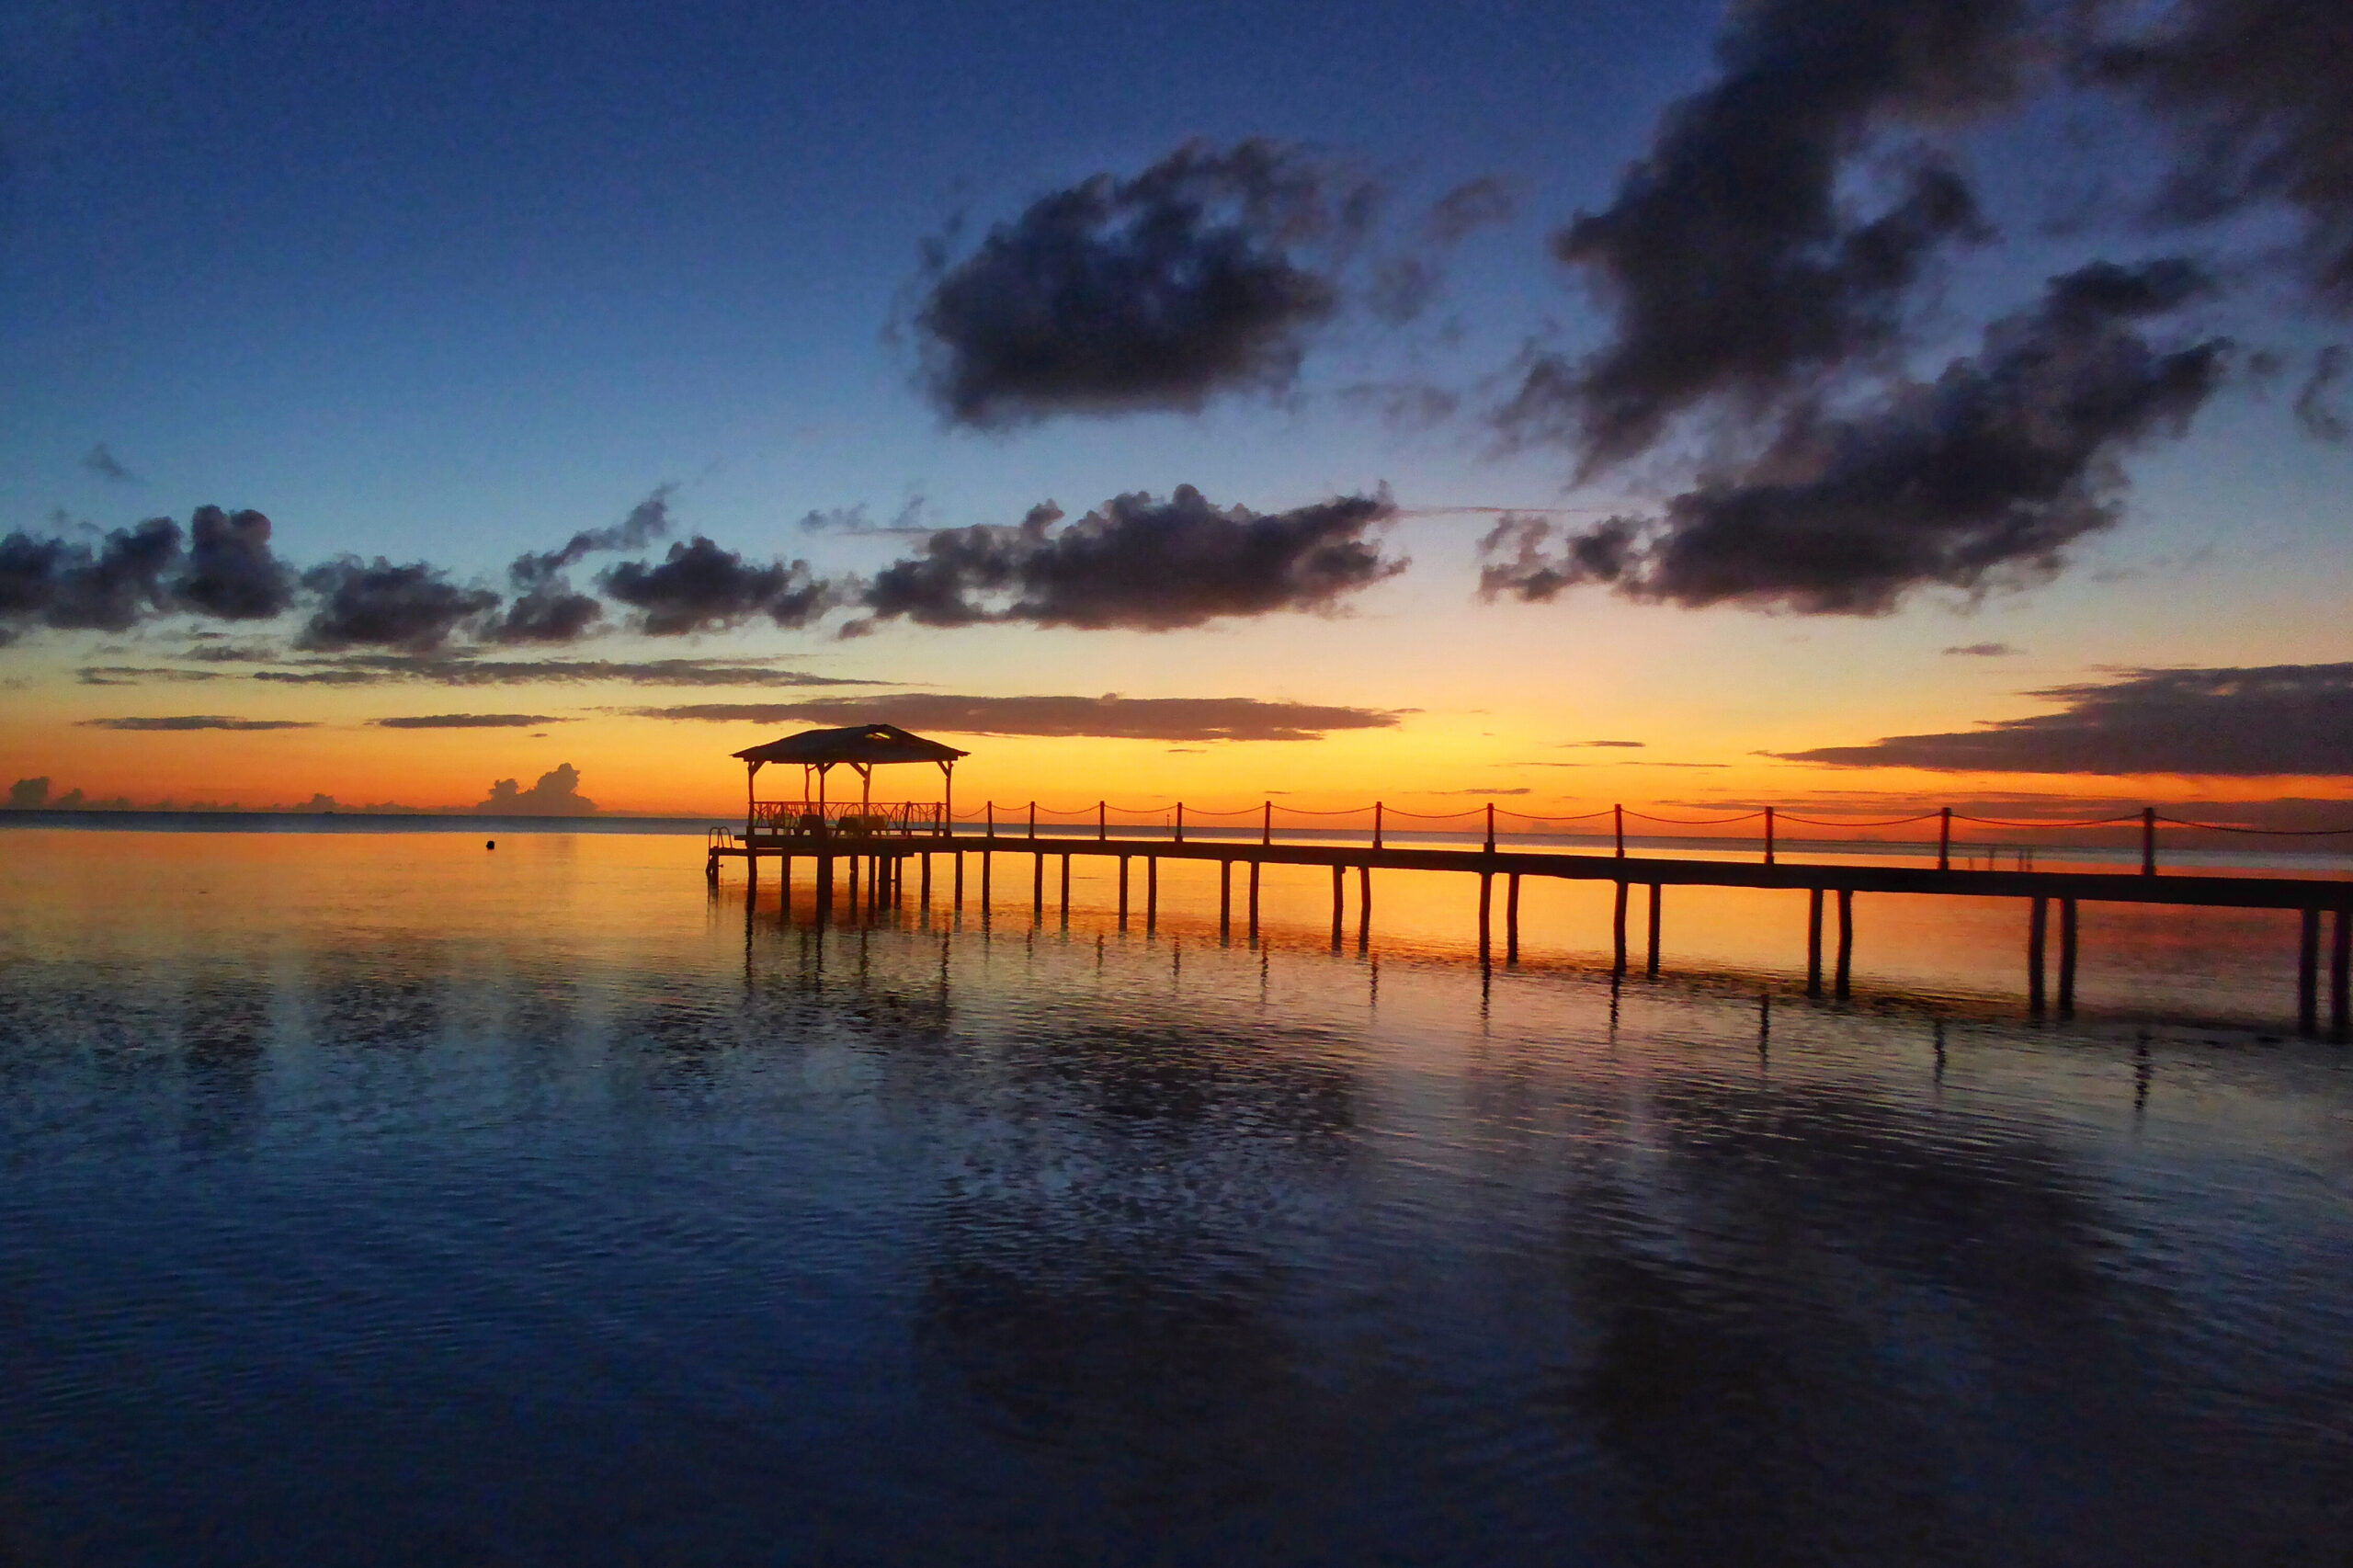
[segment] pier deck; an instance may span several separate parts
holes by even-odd
[[[2154,873],[2151,858],[2141,872],[1935,868],[1785,861],[1681,857],[1544,849],[1290,842],[1228,836],[1209,839],[1034,832],[1030,835],[924,833],[857,838],[809,835],[715,835],[708,847],[707,874],[715,881],[722,859],[741,858],[756,881],[761,859],[775,860],[788,880],[793,858],[811,859],[817,869],[820,917],[831,909],[835,860],[847,863],[851,906],[858,904],[862,869],[867,908],[900,905],[906,861],[917,861],[920,899],[931,900],[934,857],[950,857],[954,908],[964,904],[964,857],[979,855],[983,909],[987,910],[995,856],[1031,857],[1033,918],[1043,920],[1047,860],[1061,856],[1061,903],[1067,916],[1071,857],[1118,859],[1120,923],[1129,919],[1131,862],[1144,861],[1146,930],[1157,926],[1157,864],[1165,858],[1219,865],[1221,935],[1232,935],[1233,868],[1248,871],[1247,930],[1258,934],[1257,868],[1267,864],[1329,868],[1333,873],[1333,941],[1343,938],[1346,872],[1358,872],[1358,943],[1369,941],[1373,869],[1462,873],[1481,878],[1478,915],[1480,960],[1492,963],[1493,881],[1506,879],[1506,962],[1518,960],[1519,879],[1536,877],[1616,883],[1613,938],[1616,969],[1626,971],[1628,889],[1647,889],[1648,971],[1658,971],[1661,895],[1667,886],[1698,886],[1808,892],[1808,992],[1822,993],[1824,905],[1835,900],[1837,923],[1834,986],[1840,996],[1850,990],[1854,895],[1860,892],[2029,900],[2028,998],[2031,1009],[2044,1008],[2051,904],[2060,905],[2058,1008],[2072,1011],[2078,951],[2076,907],[2085,902],[2301,912],[2297,1016],[2302,1033],[2318,1033],[2320,948],[2324,915],[2329,916],[2329,1034],[2341,1042],[2348,1034],[2348,970],[2353,970],[2353,879]]]

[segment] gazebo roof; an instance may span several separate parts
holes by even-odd
[[[811,730],[733,754],[735,757],[753,763],[775,763],[816,766],[848,764],[866,766],[893,763],[949,763],[970,754],[884,722],[844,728]]]

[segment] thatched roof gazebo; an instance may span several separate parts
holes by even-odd
[[[733,754],[747,763],[747,814],[745,836],[827,836],[835,835],[945,835],[949,831],[953,764],[969,753],[884,722],[843,728],[807,731]],[[895,763],[938,764],[943,775],[943,797],[939,802],[875,802],[871,797],[872,768]],[[771,763],[802,766],[804,772],[803,798],[797,801],[758,801],[753,784],[761,767]],[[862,792],[856,807],[826,802],[826,776],[835,767],[848,767],[859,776]]]

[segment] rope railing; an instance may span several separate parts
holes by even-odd
[[[1311,808],[1266,800],[1252,805],[1211,808],[1176,800],[1130,803],[1102,801],[1091,803],[995,802],[942,814],[961,838],[975,825],[993,840],[1067,839],[1091,829],[1099,837],[1167,835],[1181,844],[1189,831],[1228,845],[1249,833],[1272,845],[1279,831],[1326,841],[1334,835],[1369,830],[1374,849],[1383,847],[1385,831],[1443,838],[1471,834],[1491,853],[1504,835],[1526,841],[1607,818],[1615,825],[1563,834],[1567,838],[1599,838],[1625,856],[1628,821],[1656,828],[1713,830],[1761,822],[1761,835],[1699,834],[1707,842],[1758,844],[1768,866],[1785,850],[1934,850],[1938,869],[1949,869],[1956,857],[1972,862],[2016,850],[2023,866],[2033,848],[1954,839],[1955,824],[2035,834],[2139,827],[2142,873],[2155,874],[2159,827],[2288,839],[2334,839],[2353,836],[2353,827],[2277,828],[2187,818],[2147,807],[2129,815],[2026,819],[1979,815],[1955,807],[1896,816],[1850,817],[1792,814],[1768,805],[1716,815],[1683,815],[1614,805],[1589,811],[1539,813],[1491,803],[1438,812],[1415,811],[1380,801],[1341,808]],[[1938,823],[1934,841],[1867,836],[1879,831]],[[1798,825],[1851,836],[1790,836],[1783,829]]]

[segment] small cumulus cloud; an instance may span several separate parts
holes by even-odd
[[[530,789],[520,788],[517,778],[495,780],[487,798],[474,809],[483,814],[538,816],[584,816],[597,812],[597,802],[579,794],[580,774],[574,766],[566,762],[543,774]]]
[[[2022,650],[2006,642],[1984,642],[1974,643],[1947,646],[1942,651],[1943,655],[1975,657],[2005,657],[2018,655]]]

